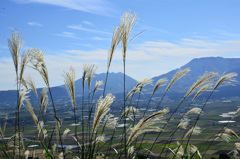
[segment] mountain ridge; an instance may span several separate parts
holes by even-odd
[[[177,69],[175,69],[166,73],[152,78],[153,82],[153,85],[161,78],[167,77],[169,81],[180,68],[181,70],[189,67],[191,70],[186,77],[184,77],[175,83],[169,91],[167,95],[170,98],[174,98],[177,96],[182,96],[188,89],[197,79],[198,77],[202,75],[206,72],[218,72],[221,76],[224,72],[226,73],[235,72],[240,74],[240,58],[233,58],[211,57],[206,57],[202,58],[197,58],[193,59],[184,65]],[[119,72],[118,73],[110,72],[108,78],[106,90],[106,93],[111,93],[119,96],[117,97],[122,99],[123,89],[123,73]],[[219,93],[213,93],[216,94],[212,97],[221,98],[225,96],[232,97],[236,97],[236,96],[240,98],[239,80],[236,87],[227,86],[219,89]],[[69,99],[67,91],[64,84],[59,86],[51,87],[51,88],[54,99]],[[10,90],[8,91],[0,91],[0,102],[15,101],[16,99],[16,90]],[[133,88],[137,81],[126,74],[126,93],[130,91]],[[96,82],[102,80],[104,84],[104,82],[106,77],[106,73],[102,73],[98,74],[95,74],[92,80],[91,91],[94,87]],[[80,78],[75,81],[76,96],[82,96],[82,79]],[[144,94],[148,97],[152,90],[154,86],[149,85],[144,88]],[[86,82],[84,95],[88,96],[88,91],[87,82]],[[102,91],[98,91],[96,95],[97,99],[102,93]],[[166,86],[160,89],[159,93],[165,91]],[[42,88],[37,88],[39,95]],[[32,90],[30,94],[34,96]],[[238,75],[237,79],[240,79]]]

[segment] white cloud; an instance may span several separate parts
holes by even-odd
[[[79,38],[74,34],[76,33],[68,32],[62,32],[61,34],[57,34],[55,35],[60,36],[74,39],[81,39]]]
[[[80,23],[79,25],[69,25],[68,28],[79,30],[90,32],[95,33],[109,34],[111,33],[100,30],[92,29],[83,27]]]
[[[37,22],[28,22],[28,25],[33,26],[43,26],[41,23]]]
[[[106,40],[104,41],[108,40],[108,41],[110,40],[106,38],[96,37],[91,38],[94,40]]]
[[[112,8],[110,3],[105,0],[12,0],[18,3],[23,3],[21,4],[30,3],[40,3],[59,6],[66,8],[72,9],[95,14],[100,15],[106,15],[108,16],[115,12]]]
[[[126,68],[126,73],[130,76],[138,80],[140,80],[146,77],[154,77],[180,67],[194,58],[218,56],[227,57],[239,57],[240,47],[240,40],[216,41],[200,41],[199,46],[197,45],[200,40],[188,39],[183,39],[176,42],[163,42],[149,41],[138,45],[133,49],[129,49],[127,52]],[[106,72],[106,68],[108,53],[108,49],[100,49],[98,50],[92,50],[88,51],[80,50],[67,50],[55,55],[50,55],[45,52],[45,59],[49,74],[51,86],[62,85],[64,80],[62,76],[63,71],[68,71],[69,67],[72,66],[76,69],[76,79],[81,78],[83,63],[93,63],[98,66],[97,73]],[[0,76],[5,78],[0,78],[0,90],[10,88],[14,88],[15,80],[15,75],[12,60],[11,58],[0,60]],[[119,47],[114,54],[112,63],[110,68],[110,72],[119,72],[123,70],[122,57],[122,53],[120,47]],[[44,82],[35,70],[29,69],[26,74],[30,74],[35,78],[35,82],[38,87],[44,87]]]
[[[93,23],[92,23],[88,21],[83,21],[82,23],[90,26],[94,26]]]

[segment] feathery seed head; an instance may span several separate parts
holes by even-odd
[[[168,80],[167,78],[161,78],[163,79],[159,79],[155,85],[154,89],[153,90],[152,95],[155,94],[156,91],[160,88],[165,85]]]
[[[201,128],[197,126],[196,126],[194,127],[193,127],[188,131],[184,137],[185,138],[191,134],[195,135],[199,135],[201,132]]]
[[[186,129],[189,124],[189,119],[185,118],[184,119],[180,121],[179,125],[176,127],[179,128]]]
[[[69,146],[65,149],[65,154],[70,153],[71,153],[72,147],[71,145]]]
[[[235,137],[238,139],[240,139],[238,135],[231,129],[225,127],[224,129],[225,133],[226,133]]]
[[[190,72],[190,68],[187,68],[183,70],[178,70],[173,77],[167,87],[165,92],[167,92],[170,88],[175,82],[183,77],[189,72]]]
[[[90,64],[83,64],[83,68],[82,81],[82,86],[84,91],[85,86],[85,82],[87,78],[87,73],[89,72],[90,68]]]
[[[23,74],[27,65],[27,64],[29,61],[29,51],[30,53],[29,48],[26,52],[25,50],[21,57],[20,69],[20,73],[19,78],[20,83],[22,83]]]
[[[118,122],[117,118],[114,118],[114,115],[110,114],[109,114],[107,115],[106,115],[104,123],[106,124],[103,124],[107,127],[105,128],[111,129],[115,129],[118,123]]]
[[[231,83],[236,82],[238,81],[233,77],[235,77],[239,75],[236,73],[230,73],[225,75],[223,74],[216,83],[213,89],[214,90],[216,90],[219,86],[224,85],[231,85],[235,86]]]
[[[32,78],[31,77],[30,75],[27,79],[28,84],[33,91],[35,95],[37,98],[38,100],[38,96],[36,87]]]
[[[148,78],[144,78],[142,81],[138,82],[135,86],[137,88],[138,87],[142,90],[143,87],[147,85],[152,85],[153,80]]]
[[[128,155],[130,156],[134,153],[135,149],[134,146],[130,146],[132,147],[129,147],[128,151]]]
[[[130,35],[132,31],[138,20],[136,14],[131,14],[130,11],[129,12],[125,12],[123,16],[121,18],[121,22],[120,26],[122,30],[121,33],[122,46],[123,52],[123,61],[127,60],[126,59],[126,53],[128,45],[131,41],[132,40],[129,40]]]
[[[88,87],[88,88],[90,92],[91,82],[94,76],[96,69],[96,68],[94,64],[90,64],[92,65],[89,65],[89,71],[87,73]]]
[[[102,90],[99,88],[103,85],[103,81],[96,81],[96,82],[93,92],[93,96],[98,90]]]
[[[233,150],[233,156],[235,159],[239,159],[239,155],[238,157],[239,154],[237,150]]]
[[[192,153],[196,153],[196,151],[199,159],[202,159],[202,157],[197,147],[193,145],[190,146],[190,150]]]
[[[229,134],[225,133],[222,133],[214,135],[216,136],[214,140],[218,139],[220,137],[227,142],[229,142],[231,138],[231,136]]]
[[[210,82],[213,81],[218,74],[219,73],[210,72],[208,73],[204,73],[204,75],[198,78],[196,82],[191,86],[185,95],[184,98],[186,98],[192,94],[200,87],[205,84]]]
[[[109,70],[113,56],[116,49],[121,40],[122,28],[121,24],[119,27],[118,25],[117,29],[115,26],[112,38],[110,50],[109,48],[108,52],[108,60],[107,67]]]
[[[121,118],[125,117],[123,116],[128,116],[130,112],[133,112],[135,115],[139,110],[132,106],[129,107],[128,106],[122,114],[121,113]]]
[[[24,100],[26,101],[28,97],[27,94],[29,94],[30,90],[25,89],[19,92],[19,94],[18,108],[19,111],[22,105]]]
[[[162,121],[161,119],[157,118],[157,116],[167,113],[168,111],[167,109],[163,109],[163,110],[157,112],[151,115],[145,119],[141,119],[133,128],[131,128],[129,137],[126,145],[128,146],[136,137],[143,133],[152,131],[154,132],[158,132],[162,131],[162,129],[156,126],[152,126],[155,124],[163,122]]]
[[[239,107],[235,113],[234,112],[233,118],[234,118],[240,113],[240,109]]]
[[[133,89],[127,94],[126,99],[126,100],[131,96],[132,96],[137,93],[142,91],[141,90],[139,87],[133,87]]]
[[[47,86],[49,86],[49,78],[47,69],[46,65],[44,61],[44,56],[43,52],[39,49],[32,48],[30,51],[31,52],[30,57],[30,61],[33,66],[33,68],[37,70],[39,72]]]
[[[31,115],[36,125],[38,125],[38,121],[39,121],[36,115],[32,106],[31,107],[31,103],[27,100],[26,101],[26,107],[29,112]]]
[[[101,122],[102,118],[107,114],[107,112],[111,109],[109,108],[110,106],[113,102],[115,98],[115,96],[114,96],[110,93],[108,93],[106,97],[103,100],[103,97],[101,96],[96,106],[94,119],[93,124],[93,128],[92,132],[94,132],[91,134],[95,134],[100,122]]]
[[[210,91],[212,88],[213,83],[209,83],[202,85],[197,92],[192,100],[193,101],[201,94],[206,91]]]
[[[105,142],[106,141],[105,136],[105,134],[98,136],[95,141],[96,143]]]
[[[188,111],[185,115],[186,116],[191,113],[198,114],[199,114],[203,111],[199,108],[192,108],[192,109]]]
[[[238,142],[236,143],[235,144],[236,149],[240,151],[240,143]]]
[[[64,130],[62,140],[64,141],[66,137],[66,135],[70,132],[70,128],[69,130],[68,128]]]
[[[40,109],[44,108],[43,109],[44,115],[46,113],[46,109],[49,101],[47,93],[48,91],[48,90],[46,87],[42,89],[40,103]]]
[[[9,50],[12,56],[13,61],[15,68],[16,74],[18,71],[18,67],[19,55],[24,42],[23,41],[21,37],[21,33],[19,33],[15,30],[16,31],[12,31],[12,35],[11,39],[9,36],[8,40],[8,44]]]
[[[75,69],[74,71],[73,67],[70,67],[70,71],[68,72],[64,72],[64,75],[63,75],[65,79],[65,81],[64,79],[65,85],[66,87],[70,98],[72,103],[73,108],[75,108]]]
[[[29,154],[29,150],[26,150],[24,153],[25,159],[28,159]]]
[[[26,79],[23,75],[22,77],[21,84],[26,88],[24,89],[29,89]]]

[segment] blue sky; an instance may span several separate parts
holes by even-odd
[[[15,89],[15,74],[12,59],[8,47],[7,38],[11,36],[11,31],[15,29],[22,32],[22,38],[26,40],[22,51],[28,48],[33,47],[41,49],[45,54],[45,60],[49,71],[50,81],[52,86],[63,84],[63,71],[67,71],[71,65],[76,69],[76,78],[80,78],[82,71],[82,67],[84,63],[92,63],[98,66],[97,73],[106,72],[107,53],[111,43],[111,38],[114,27],[119,25],[121,15],[130,9],[132,13],[137,13],[139,20],[133,31],[132,36],[146,29],[146,31],[131,42],[129,46],[127,54],[126,73],[139,81],[145,77],[154,77],[180,67],[194,58],[213,56],[219,56],[229,58],[240,58],[240,12],[239,8],[240,4],[240,0],[203,0],[199,1],[189,0],[123,0],[119,1],[107,0],[1,0],[0,7],[0,77],[0,90]],[[110,72],[123,72],[121,47],[119,46],[114,57]],[[34,71],[28,68],[25,75],[32,75],[38,88],[44,86],[40,76]]]

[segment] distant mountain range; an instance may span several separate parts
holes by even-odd
[[[170,81],[176,72],[180,69],[184,69],[189,67],[191,70],[186,77],[181,79],[174,84],[167,94],[168,98],[173,99],[177,99],[181,98],[192,84],[196,81],[198,77],[202,75],[206,72],[217,72],[221,75],[224,73],[236,72],[240,75],[240,58],[232,58],[210,57],[203,58],[197,58],[192,60],[188,63],[178,69],[173,70],[165,74],[158,76],[152,78],[153,82],[153,85],[161,78],[166,77]],[[117,96],[117,98],[123,98],[123,73],[109,73],[107,84],[106,92],[109,92]],[[240,83],[238,82],[235,87],[231,86],[227,86],[219,88],[219,92],[214,93],[212,97],[217,99],[225,97],[228,98],[240,98]],[[67,91],[64,84],[60,86],[54,87],[51,88],[54,99],[69,99]],[[0,91],[0,102],[7,102],[16,100],[16,91],[12,90],[7,91]],[[138,82],[129,76],[126,76],[126,92],[130,91],[134,86]],[[92,81],[91,91],[94,88],[96,81],[103,81],[104,83],[106,77],[106,73],[102,73],[100,74],[96,74]],[[78,79],[75,84],[76,88],[76,93],[79,98],[82,94],[82,79]],[[154,86],[149,85],[145,89],[144,96],[149,97],[151,93]],[[157,95],[161,96],[166,87],[166,86],[159,90],[156,94]],[[97,99],[102,93],[102,91],[98,91],[96,95]],[[85,90],[85,94],[88,95],[87,87],[86,83]],[[240,81],[240,77],[239,75],[236,80]],[[42,89],[38,89],[38,93],[40,93]],[[32,92],[30,93],[34,96]]]

